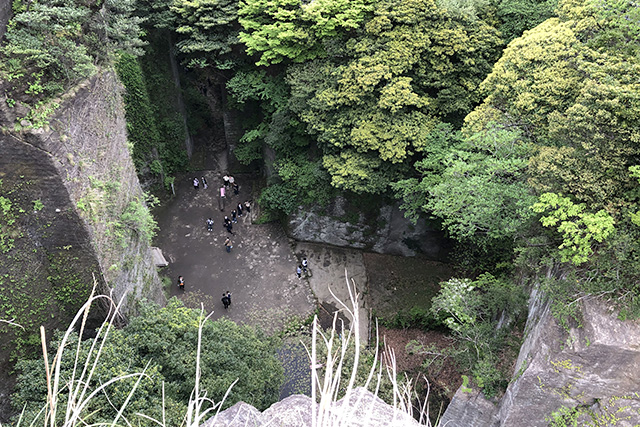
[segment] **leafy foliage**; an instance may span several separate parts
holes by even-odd
[[[153,39],[146,49],[146,54],[142,59],[126,54],[119,55],[116,67],[119,77],[126,89],[124,96],[128,135],[133,147],[132,154],[139,176],[157,175],[161,183],[186,167],[188,161],[184,144],[185,128],[182,116],[176,111],[174,106],[175,86],[169,74],[166,54],[159,58],[158,45],[164,45],[166,38]]]
[[[0,71],[5,78],[12,82],[12,91],[18,95],[25,94],[37,100],[55,95],[94,72],[95,65],[105,61],[115,50],[122,50],[137,54],[141,53],[140,27],[141,19],[132,15],[134,0],[106,0],[91,4],[81,1],[42,0],[35,2],[31,2],[19,9],[8,25],[0,63]]]
[[[501,32],[507,43],[518,37],[526,30],[532,29],[547,19],[553,17],[558,0],[501,0],[496,3],[496,13],[501,22],[498,28]]]
[[[489,94],[483,105],[467,117],[467,123],[474,130],[493,122],[522,129],[524,135],[537,145],[537,153],[531,159],[531,185],[538,191],[571,194],[580,202],[586,202],[593,206],[618,205],[631,185],[626,169],[633,164],[639,153],[637,142],[640,129],[633,113],[640,107],[636,82],[628,79],[640,65],[637,58],[616,47],[620,35],[619,20],[605,21],[600,9],[587,1],[581,8],[565,1],[560,19],[550,19],[513,42],[506,50],[483,85]],[[611,41],[610,45],[605,45],[605,40]]]
[[[442,289],[432,302],[432,312],[441,319],[451,330],[457,342],[457,349],[452,355],[464,367],[470,369],[476,382],[486,396],[491,397],[506,385],[507,372],[501,372],[498,367],[500,353],[507,343],[510,331],[507,325],[498,328],[498,319],[505,314],[515,320],[524,313],[526,306],[526,296],[522,288],[506,280],[497,278],[489,274],[482,274],[475,280],[454,278],[442,283]]]
[[[556,227],[563,235],[563,243],[559,246],[561,261],[565,262],[570,261],[578,265],[587,261],[593,253],[592,246],[593,242],[603,242],[614,230],[614,220],[604,209],[594,213],[584,212],[585,204],[573,204],[570,199],[553,193],[545,193],[540,196],[540,201],[532,206],[533,211],[539,213],[548,212],[548,216],[543,216],[540,220],[544,227]]]
[[[562,264],[562,274],[572,279],[552,280],[544,287],[554,301],[554,310],[561,319],[571,318],[577,310],[577,301],[588,295],[602,296],[616,294],[626,315],[638,316],[638,303],[633,295],[636,290],[638,245],[627,237],[636,235],[639,188],[633,172],[639,157],[640,126],[636,114],[640,109],[640,89],[631,75],[638,74],[638,8],[628,2],[604,2],[596,0],[564,0],[557,5],[557,18],[549,19],[511,42],[481,87],[488,93],[485,101],[465,118],[467,134],[494,127],[496,123],[507,129],[518,129],[530,149],[525,183],[541,198],[533,206],[534,211],[542,214],[542,226],[555,228],[561,235],[530,227],[526,245],[518,250],[521,259],[528,259],[539,268],[546,268],[551,264]],[[616,261],[625,264],[625,270],[615,266]]]
[[[157,223],[149,211],[149,207],[153,207],[159,200],[153,196],[147,196],[146,201],[138,199],[129,202],[122,213],[117,228],[127,230],[132,230],[143,241],[149,244],[155,235],[158,228]]]
[[[126,89],[124,96],[128,136],[133,145],[133,158],[138,170],[146,163],[150,161],[147,157],[151,154],[151,147],[157,146],[160,138],[153,115],[151,104],[140,65],[136,57],[126,54],[121,54],[116,64],[116,68],[119,77]]]
[[[199,312],[184,307],[178,300],[172,299],[164,309],[144,302],[141,306],[140,316],[133,318],[125,328],[112,331],[109,339],[103,345],[103,353],[90,386],[104,383],[115,376],[140,371],[146,366],[146,373],[125,413],[126,418],[147,425],[152,425],[136,413],[141,413],[162,420],[162,384],[164,380],[164,403],[168,424],[179,426],[194,384]],[[275,342],[251,327],[238,325],[225,319],[213,322],[206,321],[203,331],[201,362],[202,376],[201,385],[215,401],[220,401],[231,384],[239,378],[226,401],[225,408],[241,400],[264,409],[277,400],[279,387],[283,380],[282,368],[275,358]],[[47,394],[45,375],[39,359],[24,359],[16,367],[20,371],[17,390],[11,397],[15,407],[27,406],[26,421],[30,421],[43,404]],[[135,378],[115,382],[104,393],[95,396],[83,411],[85,421],[98,422],[112,421],[127,397]],[[61,377],[65,382],[70,380],[75,355],[66,352],[62,362]],[[81,341],[80,361],[84,360],[94,339]],[[57,340],[53,340],[51,348],[55,349]]]
[[[181,36],[176,46],[187,59],[187,65],[191,67],[198,67],[203,68],[211,64],[215,65],[219,69],[230,69],[236,61],[231,54],[240,42],[238,38],[238,0],[207,0],[195,2],[187,0],[179,0],[170,3],[170,10],[175,16],[175,31]]]
[[[296,62],[303,62],[320,57],[325,55],[322,43],[324,38],[333,37],[358,28],[365,17],[372,9],[372,0],[320,0],[303,4],[296,0],[245,0],[240,2],[239,21],[245,31],[240,32],[239,38],[247,47],[247,53],[261,55],[256,65],[266,65],[277,64],[286,59]]]
[[[526,178],[528,146],[522,140],[519,133],[498,128],[494,128],[465,137],[454,133],[449,126],[441,126],[431,133],[424,159],[416,163],[416,168],[423,176],[420,181],[414,178],[393,183],[393,188],[399,191],[405,202],[403,206],[414,220],[420,211],[430,212],[443,219],[443,225],[453,237],[460,241],[472,241],[486,244],[500,239],[517,237],[526,226],[532,214],[528,208],[535,200],[526,183]]]
[[[288,81],[292,89],[291,109],[307,124],[309,132],[315,135],[322,150],[324,167],[330,172],[333,187],[360,193],[381,193],[387,191],[389,183],[410,172],[404,165],[426,147],[426,137],[441,119],[454,120],[464,115],[479,98],[475,91],[491,65],[491,59],[499,42],[496,32],[483,22],[451,18],[431,0],[417,0],[397,2],[390,0],[377,3],[374,17],[366,23],[360,35],[342,47],[332,45],[327,59],[290,68]]]

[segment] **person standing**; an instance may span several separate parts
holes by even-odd
[[[212,218],[208,218],[206,221],[208,232],[212,232],[213,230],[213,228],[214,222]]]
[[[225,247],[227,252],[230,253],[233,246],[231,240],[228,238],[227,237],[224,243]]]
[[[178,279],[178,286],[180,290],[184,291],[185,288],[185,284],[183,276],[179,276]]]
[[[229,307],[230,303],[230,298],[224,293],[223,292],[223,297],[221,298],[222,304],[223,302],[224,309],[226,309]]]
[[[300,264],[296,269],[296,273],[299,280],[301,279],[302,272],[302,268]]]
[[[198,178],[194,178],[193,181],[193,185],[195,190],[199,189],[199,182]]]
[[[201,179],[202,185],[203,183],[203,188],[206,189],[208,188],[208,185],[206,180],[204,176],[202,176]]]

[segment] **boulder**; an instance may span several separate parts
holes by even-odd
[[[344,398],[340,400],[323,412],[323,418],[320,424],[320,414],[316,420],[318,425],[338,425],[346,427],[417,427],[421,425],[408,414],[387,404],[372,393],[363,388],[356,388],[351,394],[348,400]],[[262,413],[258,412],[254,407],[243,402],[239,403],[209,419],[202,427],[264,426],[293,427],[301,427],[312,426],[312,412],[317,406],[313,404],[310,397],[302,395],[292,395],[273,405]]]

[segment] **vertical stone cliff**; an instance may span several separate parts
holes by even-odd
[[[3,96],[0,100],[0,268],[0,318],[15,321],[25,327],[24,332],[8,325],[0,325],[0,374],[7,375],[10,353],[37,343],[39,324],[47,328],[66,327],[77,309],[85,302],[96,277],[100,292],[107,293],[112,290],[116,298],[126,295],[124,314],[131,314],[136,299],[143,297],[163,303],[164,295],[150,252],[148,241],[141,237],[141,227],[145,226],[144,195],[138,181],[128,148],[123,104],[120,96],[122,88],[113,72],[102,72],[72,90],[57,101],[59,107],[48,120],[48,124],[36,129],[25,119],[26,110],[19,105],[9,106]],[[0,391],[0,401],[7,403],[6,388]],[[6,412],[6,408],[0,408],[0,415]]]
[[[564,329],[553,316],[549,305],[539,293],[534,290],[530,300],[530,308],[525,340],[521,348],[513,377],[502,400],[495,404],[488,401],[475,391],[468,392],[459,389],[442,419],[449,426],[522,426],[525,421],[527,426],[548,426],[552,420],[561,420],[558,425],[606,425],[631,426],[640,424],[640,321],[619,320],[611,303],[594,298],[577,302],[581,306],[582,325]],[[593,424],[595,419],[603,422]]]
[[[3,0],[5,1],[0,1],[0,40],[2,39],[6,31],[6,27],[8,22],[12,16],[12,2],[8,0]]]

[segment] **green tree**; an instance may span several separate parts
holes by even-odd
[[[510,328],[507,322],[498,328],[499,317],[509,319],[514,323],[526,310],[526,296],[523,289],[507,280],[501,279],[485,273],[481,275],[475,280],[453,278],[441,284],[441,290],[433,300],[431,309],[434,315],[441,319],[450,328],[458,345],[452,355],[463,367],[471,371],[477,384],[482,388],[485,395],[491,397],[506,386],[506,375],[511,373],[501,372],[498,367],[499,354],[507,344]]]
[[[240,43],[238,36],[239,31],[238,18],[238,0],[205,0],[196,2],[188,0],[177,0],[170,5],[170,9],[176,18],[176,31],[180,38],[176,45],[180,52],[186,57],[188,66],[204,68],[209,65],[213,65],[218,69],[231,69],[237,61],[233,56],[238,56],[237,48]]]
[[[507,43],[522,35],[524,31],[535,27],[549,18],[553,17],[558,0],[500,0],[496,2],[496,14],[500,21],[499,27],[498,27]]]
[[[561,261],[566,262],[571,262],[577,265],[587,262],[593,253],[593,245],[597,242],[601,243],[614,232],[614,218],[602,209],[595,213],[585,212],[586,204],[574,204],[571,199],[552,193],[545,193],[540,196],[539,201],[532,206],[534,212],[548,214],[539,219],[544,227],[554,227],[563,235],[563,243],[559,246]]]
[[[168,425],[179,425],[186,410],[186,404],[194,387],[196,363],[196,350],[200,312],[185,307],[176,299],[172,299],[164,309],[149,303],[141,303],[139,316],[132,318],[127,326],[119,330],[113,329],[102,345],[102,355],[89,385],[91,390],[117,376],[140,372],[146,367],[145,374],[124,414],[127,419],[141,425],[156,425],[136,414],[140,413],[162,420],[162,383],[164,382],[164,401]],[[221,401],[228,387],[239,378],[223,406],[228,407],[241,400],[264,410],[277,400],[280,387],[283,381],[283,369],[275,357],[275,342],[252,327],[238,325],[231,321],[224,319],[216,321],[206,321],[202,330],[201,371],[201,389],[208,391],[206,396],[217,402]],[[47,386],[41,358],[20,360],[17,365],[18,377],[16,391],[12,396],[12,403],[21,410],[26,404],[26,417],[23,422],[30,423],[44,403],[47,395]],[[94,397],[83,411],[83,418],[87,423],[111,422],[128,395],[137,377],[116,382]],[[71,378],[76,356],[73,352],[65,351],[61,367],[61,380],[65,385]],[[94,339],[81,341],[79,361],[83,364]],[[59,336],[51,342],[49,361],[53,359]],[[76,335],[68,346],[73,349],[78,341]],[[65,400],[67,391],[59,399]]]
[[[455,122],[465,115],[479,99],[478,86],[488,71],[500,41],[495,30],[482,21],[451,17],[432,0],[386,1],[377,3],[374,17],[366,23],[360,35],[341,46],[327,45],[329,58],[290,68],[288,81],[292,89],[291,109],[307,124],[309,132],[316,137],[324,156],[323,163],[330,174],[335,187],[356,192],[380,193],[387,190],[389,184],[410,172],[406,164],[425,148],[427,135],[442,120]]]
[[[293,212],[302,204],[318,203],[323,204],[329,200],[333,193],[329,183],[329,176],[323,166],[322,161],[314,152],[313,141],[304,133],[304,128],[289,106],[289,86],[282,75],[274,76],[262,70],[240,70],[226,83],[232,102],[236,107],[248,112],[253,112],[254,117],[245,121],[247,129],[234,153],[241,163],[247,164],[263,158],[263,153],[266,149],[273,153],[275,160],[271,165],[276,173],[270,179],[268,187],[263,190],[260,199],[261,206],[273,217],[282,213],[289,214]]]
[[[453,133],[450,127],[442,126],[431,134],[429,148],[425,150],[425,158],[416,163],[416,169],[422,173],[422,179],[414,178],[397,182],[393,186],[404,199],[403,208],[407,209],[408,215],[414,219],[422,212],[434,214],[442,219],[442,223],[452,237],[460,241],[473,241],[484,245],[506,238],[512,239],[524,231],[533,215],[529,208],[536,201],[527,184],[528,145],[523,141],[519,132],[495,128],[466,137]]]
[[[606,3],[588,0],[562,1],[558,8],[559,18],[549,19],[510,44],[483,84],[488,95],[483,104],[467,117],[467,126],[474,131],[494,122],[521,129],[524,135],[537,146],[537,153],[530,159],[531,184],[536,191],[570,194],[579,202],[585,202],[593,206],[614,209],[625,204],[625,195],[634,186],[626,170],[635,163],[639,155],[640,126],[636,118],[640,107],[640,93],[634,76],[640,72],[637,50],[639,45],[634,37],[639,28],[631,16],[637,16],[636,8],[624,2]],[[620,14],[620,19],[611,17]]]
[[[323,39],[335,37],[358,28],[372,8],[372,0],[320,0],[302,4],[296,0],[245,0],[240,2],[239,21],[243,28],[239,38],[246,45],[248,53],[261,55],[255,65],[266,65],[277,64],[286,59],[295,62],[302,62],[324,56]]]

